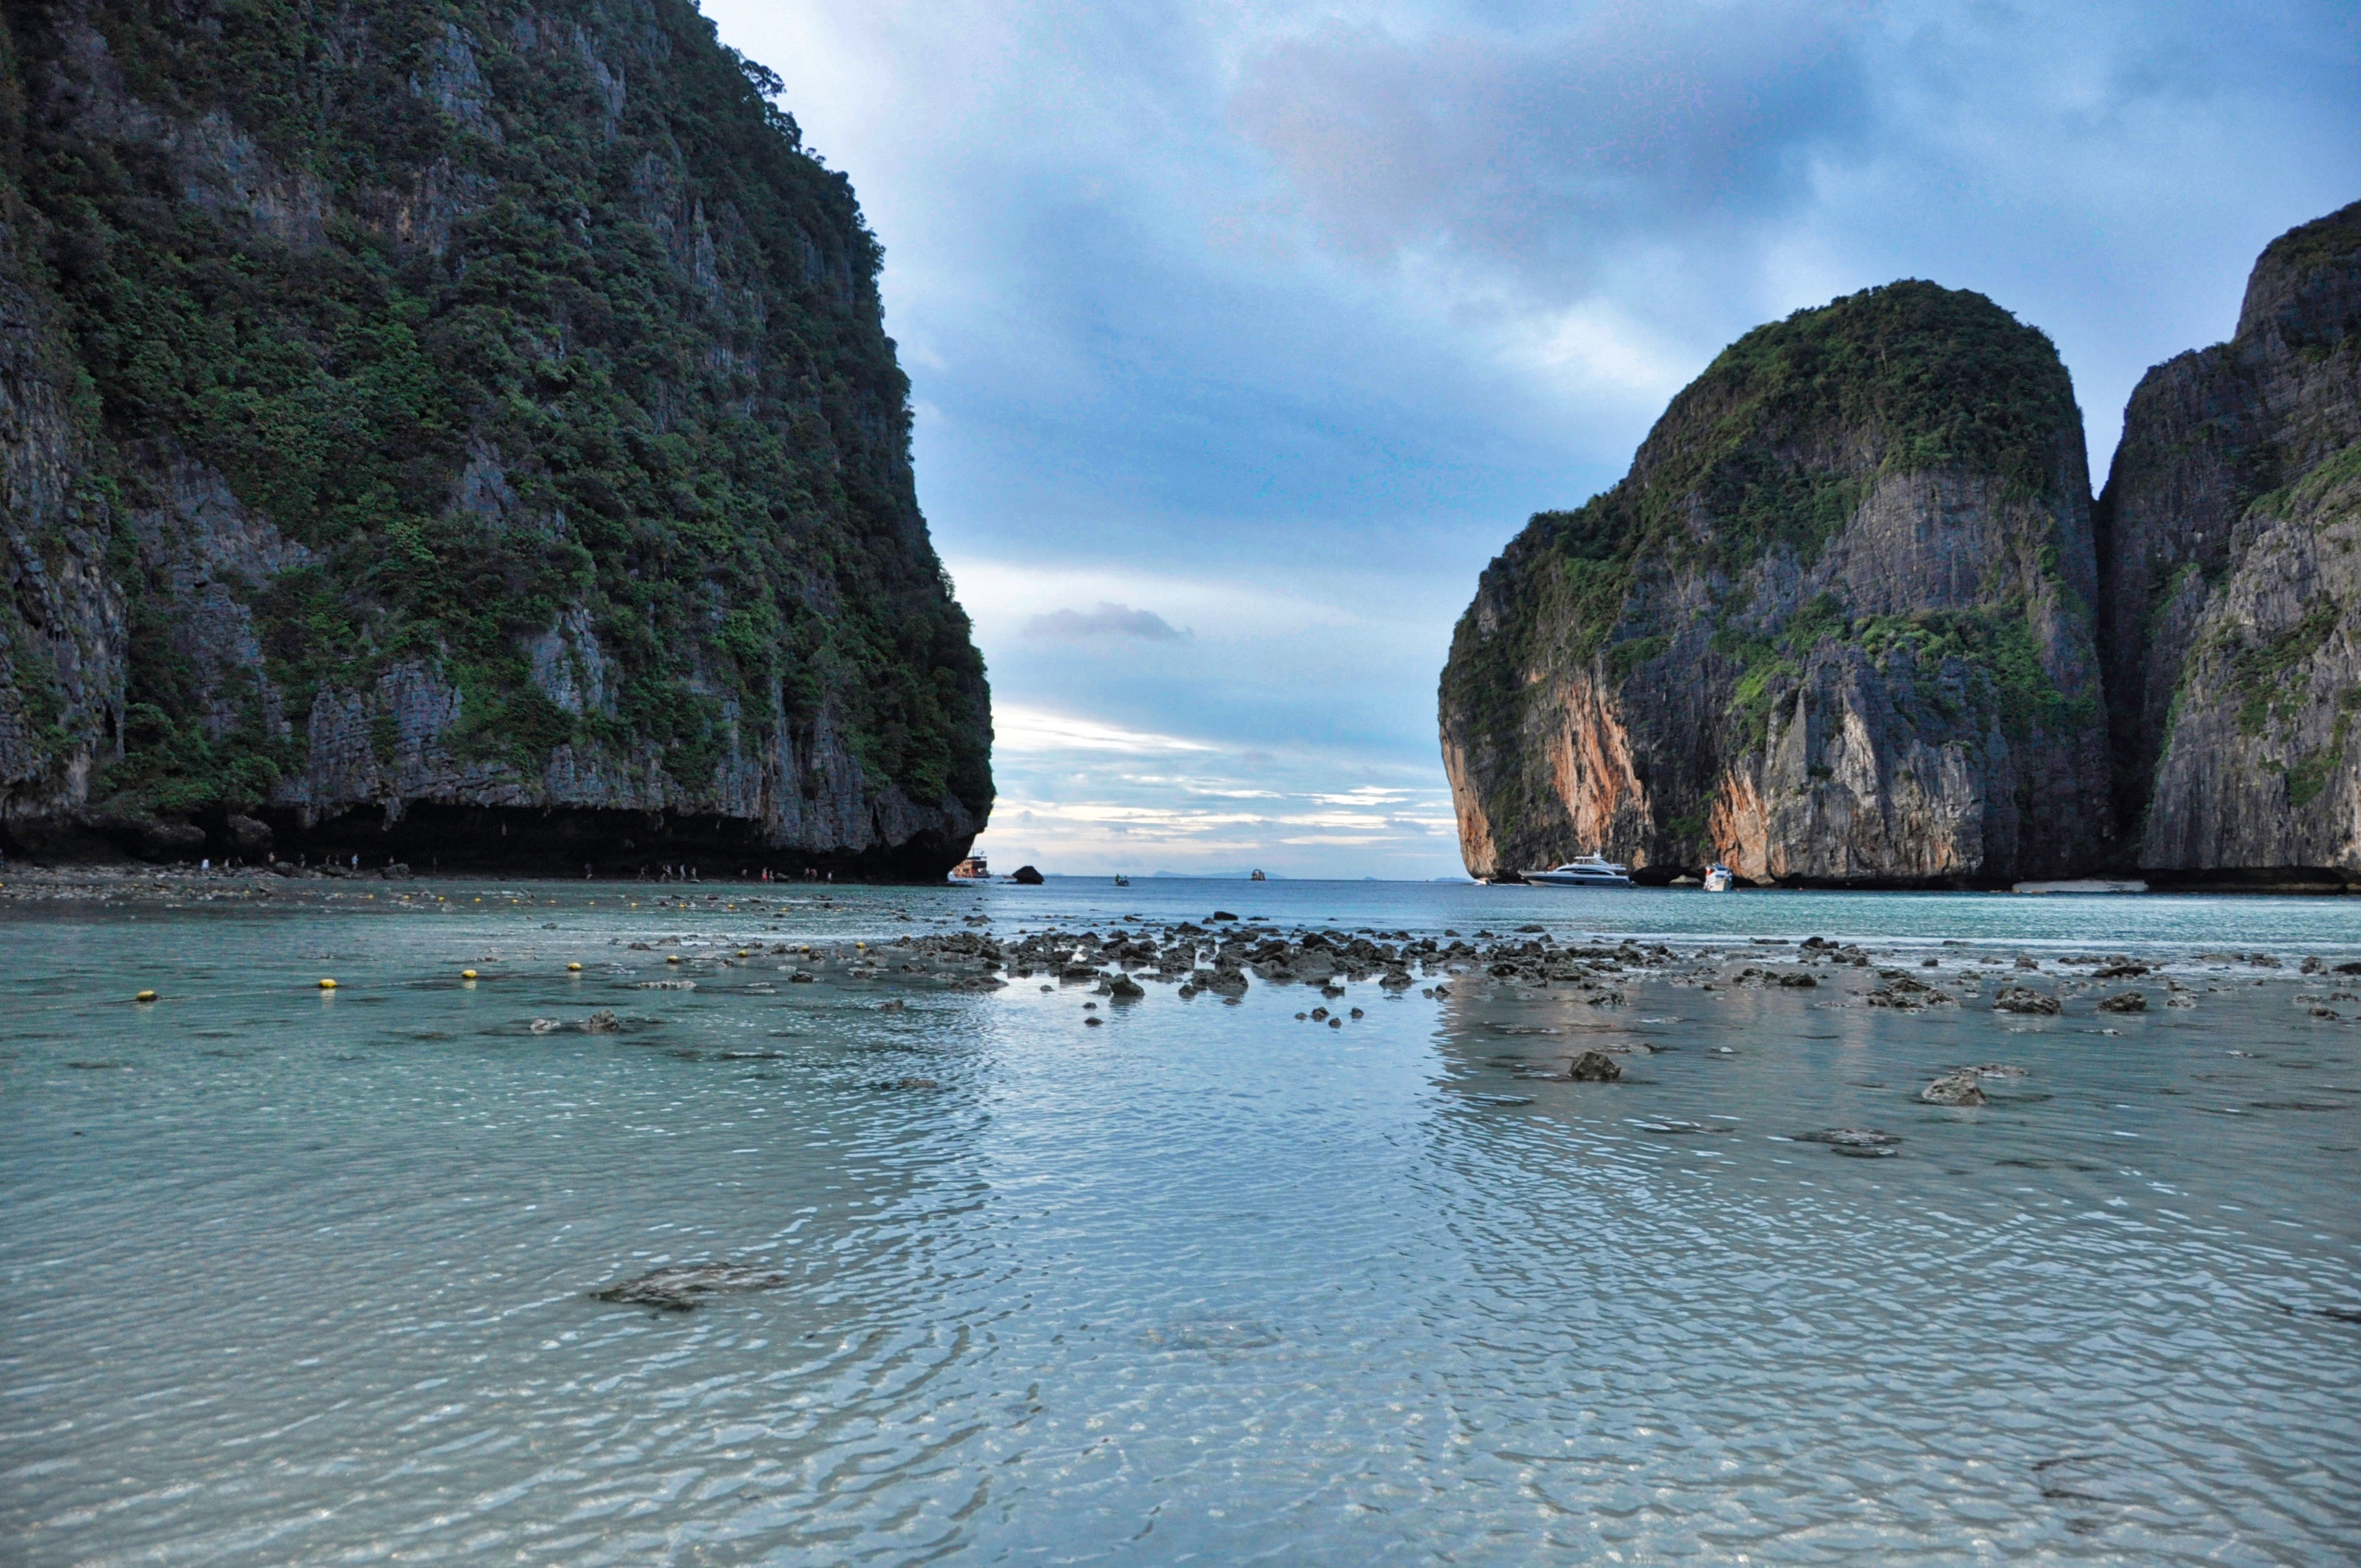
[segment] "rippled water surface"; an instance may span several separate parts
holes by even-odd
[[[2340,1563],[2361,1558],[2361,1046],[2339,976],[2297,977],[2300,959],[2361,959],[2361,905],[2343,900],[1573,893],[1389,883],[1052,883],[1048,889],[783,891],[775,908],[734,889],[663,908],[652,888],[446,885],[337,909],[20,907],[6,912],[0,1059],[0,1563]],[[1621,1007],[1468,975],[1441,999],[1350,988],[1366,1016],[1336,1030],[1296,1020],[1311,993],[1257,983],[1239,1003],[1158,986],[1129,1006],[1027,981],[987,993],[837,981],[790,986],[772,965],[710,962],[741,944],[939,931],[1202,918],[1221,906],[1286,927],[1640,933],[1758,962],[1792,953],[1753,937],[1847,938],[1946,985],[1983,955],[2125,953],[2166,961],[2198,1005],[2115,1019],[2078,991],[2057,1019],[1962,1007],[1910,1015],[1862,1004],[1873,970],[1807,992],[1632,975]],[[741,1285],[685,1313],[598,1301],[592,1290],[684,1262],[730,1264]],[[1986,1061],[2024,1067],[1975,1111],[1917,1102],[1938,1072]],[[1844,1126],[1899,1135],[1893,1158],[1856,1158],[1795,1134]],[[1567,1082],[1565,1060],[1594,1045],[1617,1053],[1621,1082]],[[607,1007],[621,1033],[529,1032]]]

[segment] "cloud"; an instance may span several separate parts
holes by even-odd
[[[996,701],[994,707],[994,752],[1031,752],[1104,751],[1137,756],[1213,751],[1213,746],[1175,736],[1145,731],[1011,702]]]
[[[1037,639],[1072,641],[1108,639],[1129,639],[1155,641],[1188,641],[1191,633],[1173,626],[1153,611],[1134,609],[1120,603],[1102,600],[1089,612],[1067,608],[1031,617],[1024,626],[1025,636]]]
[[[1864,36],[1875,18],[1869,5],[1788,1],[1625,3],[1598,5],[1570,27],[1538,34],[1444,32],[1416,39],[1339,23],[1271,47],[1246,64],[1230,108],[1238,129],[1270,157],[1316,232],[1334,247],[1371,258],[1431,247],[1505,260],[1557,296],[1585,293],[1613,247],[1663,247],[1705,231],[1736,241],[1749,225],[1799,206],[1811,193],[1814,161],[1860,146],[1872,124]]]

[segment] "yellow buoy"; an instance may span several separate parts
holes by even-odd
[[[332,978],[322,978],[317,982],[318,989],[324,991],[332,991],[337,988],[337,981]]]
[[[568,972],[579,972],[583,967],[580,962],[569,962],[566,966]]]
[[[741,958],[746,957],[750,955],[750,949],[741,948],[738,949],[735,956]]]
[[[666,959],[666,963],[676,964],[682,961],[678,955],[669,955]]]
[[[461,971],[461,978],[466,981],[475,981],[478,977],[478,971],[472,969],[467,969]]]
[[[158,993],[152,990],[144,990],[137,993],[135,1001],[138,1003],[152,1003],[157,1000]]]

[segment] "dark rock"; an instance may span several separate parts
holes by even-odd
[[[1795,1141],[1826,1144],[1843,1149],[1892,1149],[1905,1140],[1899,1135],[1873,1129],[1850,1128],[1835,1128],[1795,1134]]]
[[[1814,975],[1805,972],[1792,972],[1779,975],[1777,982],[1780,986],[1790,988],[1816,988],[1819,981]]]
[[[1569,1063],[1568,1077],[1576,1081],[1616,1081],[1623,1075],[1620,1065],[1605,1053],[1598,1050],[1587,1050]]]
[[[2032,1015],[2058,1015],[2062,1010],[2062,1003],[2055,996],[2026,987],[2012,987],[2003,988],[1994,997],[1992,1005],[1994,1011]]]
[[[620,1020],[612,1010],[602,1009],[595,1012],[587,1018],[582,1025],[584,1032],[594,1034],[609,1034],[620,1032],[621,1026]]]
[[[1118,973],[1109,978],[1107,991],[1111,1000],[1117,1002],[1135,1002],[1144,997],[1146,993],[1143,986],[1126,975]]]
[[[1026,865],[1018,868],[1010,877],[1011,882],[1025,885],[1042,885],[1045,880],[1042,873],[1032,865]]]
[[[1981,1106],[1987,1102],[1976,1075],[1971,1070],[1945,1075],[1936,1080],[1920,1091],[1918,1098],[1927,1103],[1951,1106]]]
[[[774,1289],[791,1282],[785,1274],[760,1268],[714,1264],[667,1266],[589,1294],[596,1299],[682,1312],[693,1310],[717,1293]]]
[[[2148,999],[2143,992],[2129,991],[2103,999],[2097,1005],[2099,1011],[2117,1014],[2143,1014],[2148,1007]]]

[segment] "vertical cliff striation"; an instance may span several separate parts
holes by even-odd
[[[1661,877],[1719,858],[1752,879],[1814,883],[1976,885],[2079,870],[2112,853],[2104,720],[2092,607],[2097,589],[2081,424],[2068,377],[2048,339],[1980,296],[1910,280],[1848,297],[1747,334],[1672,402],[1620,483],[1575,511],[1540,513],[1486,572],[1455,635],[1441,687],[1441,737],[1469,871],[1497,876],[1597,850]]]
[[[2348,747],[2361,685],[2361,203],[2279,236],[2256,262],[2234,337],[2152,368],[2126,408],[2124,437],[2098,506],[2103,620],[2117,797],[2141,867],[2168,877],[2361,881],[2361,745]]]
[[[0,34],[0,458],[8,591],[0,600],[0,830],[21,848],[258,854],[302,848],[493,863],[614,864],[710,852],[866,874],[937,875],[961,855],[990,811],[989,704],[982,666],[914,499],[906,383],[881,325],[877,249],[845,180],[806,151],[768,72],[724,49],[687,0],[469,0],[318,7],[288,0],[26,0]]]

